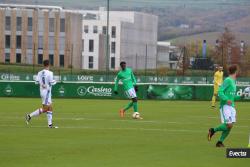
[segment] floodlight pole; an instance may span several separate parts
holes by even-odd
[[[108,80],[109,70],[109,11],[110,5],[109,0],[107,0],[107,31],[106,35],[107,33],[106,40],[106,81]]]

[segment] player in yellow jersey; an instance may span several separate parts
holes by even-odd
[[[217,66],[217,70],[214,75],[214,90],[212,99],[211,103],[212,107],[215,107],[216,100],[216,96],[217,98],[219,88],[223,81],[223,67],[219,66],[218,68]]]

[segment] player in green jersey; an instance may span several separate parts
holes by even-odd
[[[210,128],[208,134],[208,140],[210,141],[213,135],[217,132],[222,132],[221,136],[219,140],[216,144],[216,147],[224,147],[223,141],[224,141],[229,134],[233,126],[233,125],[236,121],[236,119],[235,100],[238,100],[242,97],[236,95],[236,83],[237,69],[237,65],[233,65],[228,68],[229,77],[226,78],[220,87],[218,93],[220,100],[220,110],[221,120],[222,124],[214,128]]]
[[[121,80],[123,85],[123,89],[128,97],[129,98],[133,100],[127,105],[127,106],[120,110],[120,117],[122,117],[122,119],[125,115],[125,112],[131,108],[132,106],[133,108],[135,116],[136,115],[135,119],[136,118],[142,119],[141,118],[138,111],[137,96],[136,92],[137,92],[138,89],[136,85],[136,79],[131,68],[127,68],[126,65],[126,61],[125,63],[124,61],[120,63],[121,70],[118,73],[115,80],[114,93],[117,94],[118,94],[118,85],[120,80]]]

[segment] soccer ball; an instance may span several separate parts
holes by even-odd
[[[140,116],[139,112],[134,112],[132,116],[134,119],[139,119],[140,117]]]

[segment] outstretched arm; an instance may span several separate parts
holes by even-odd
[[[116,93],[118,89],[119,79],[120,81],[119,75],[120,74],[118,74],[115,79],[115,83],[114,90]]]
[[[135,77],[133,71],[131,72],[131,76],[133,84],[134,85],[136,85],[137,82]]]
[[[51,75],[49,77],[49,81],[50,85],[55,85],[56,84],[56,80],[54,80],[54,77],[52,72]]]

